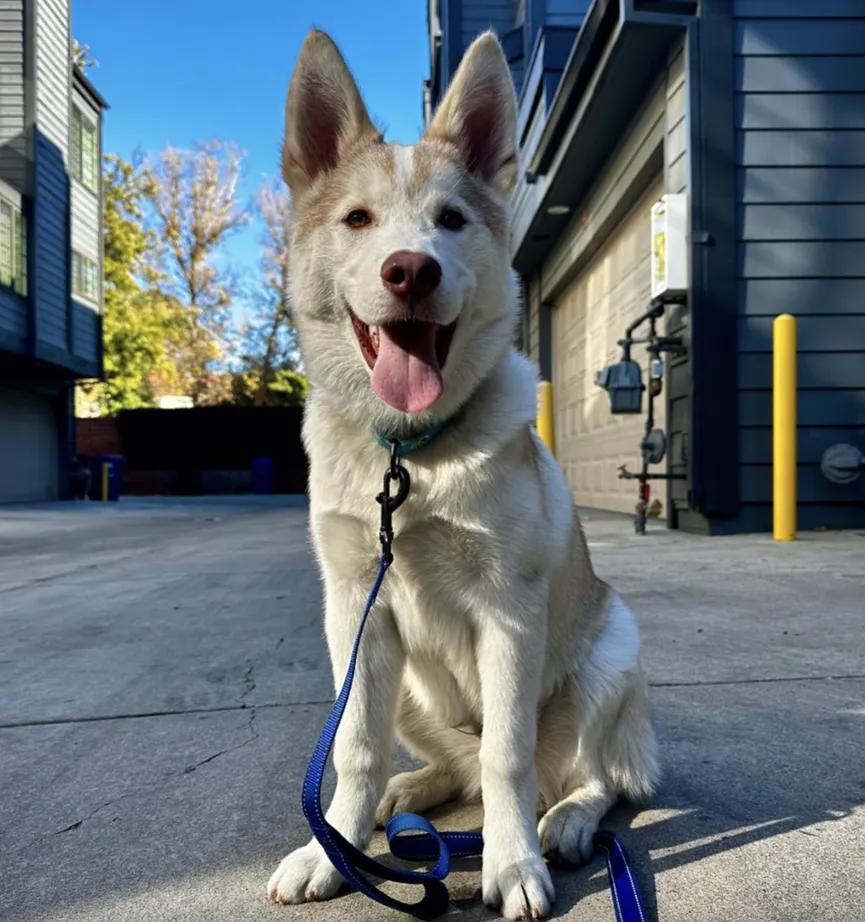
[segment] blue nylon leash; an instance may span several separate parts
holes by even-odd
[[[344,682],[308,766],[303,785],[303,810],[312,831],[334,865],[347,881],[367,896],[382,904],[425,920],[431,920],[443,914],[448,908],[448,891],[443,881],[450,871],[450,857],[478,854],[482,847],[481,833],[440,833],[423,817],[410,814],[401,814],[392,818],[385,829],[392,854],[405,859],[434,857],[438,860],[431,871],[409,871],[388,867],[374,860],[351,844],[326,820],[321,803],[321,787],[324,770],[351,691],[363,629],[373,606],[390,563],[383,554],[376,580],[370,593],[354,644]],[[415,904],[404,903],[384,893],[359,874],[359,869],[383,879],[402,883],[423,885],[425,893],[422,900]],[[403,839],[399,837],[406,832],[422,833]]]
[[[399,463],[399,444],[391,442],[391,466],[385,474],[383,492],[377,498],[382,507],[381,541],[383,550],[377,576],[369,595],[353,646],[344,682],[307,767],[302,790],[302,808],[312,832],[339,873],[359,891],[379,903],[423,920],[435,919],[447,912],[449,897],[444,880],[450,872],[450,859],[482,855],[483,843],[482,832],[440,832],[427,820],[419,815],[403,813],[392,817],[384,830],[393,856],[410,861],[436,861],[431,871],[403,870],[381,864],[350,843],[326,820],[321,801],[321,789],[325,768],[351,692],[363,631],[393,559],[391,548],[393,539],[391,516],[408,495],[410,480],[407,470]],[[613,832],[599,831],[595,837],[596,848],[606,852],[608,875],[616,922],[646,922],[646,917],[634,875],[625,849]],[[411,904],[393,898],[368,881],[359,870],[387,881],[424,886],[424,895],[420,902]],[[392,480],[400,483],[397,495],[391,498],[389,485]]]

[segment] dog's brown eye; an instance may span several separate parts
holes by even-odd
[[[344,223],[353,228],[361,228],[371,224],[372,219],[368,212],[362,209],[354,209],[344,218]]]
[[[454,209],[446,209],[441,214],[439,220],[439,225],[445,229],[453,231],[460,230],[467,222],[463,215]]]

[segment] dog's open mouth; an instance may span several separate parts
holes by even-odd
[[[428,409],[439,399],[443,391],[442,369],[446,361],[457,321],[445,326],[426,321],[407,320],[390,322],[377,327],[368,326],[350,311],[352,325],[362,353],[372,372],[372,388],[389,405],[405,413],[415,413]]]

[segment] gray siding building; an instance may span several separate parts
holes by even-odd
[[[81,71],[72,65],[69,0],[0,0],[0,503],[51,500],[69,496],[69,467],[74,450],[74,380],[102,375],[102,233],[101,126],[106,103]]]
[[[848,442],[865,454],[865,2],[850,0],[429,0],[431,76],[423,91],[427,118],[437,105],[467,43],[483,28],[496,29],[510,63],[519,100],[520,174],[512,205],[512,259],[523,280],[524,312],[519,341],[554,388],[557,455],[581,505],[630,512],[636,501],[635,482],[618,478],[620,464],[638,469],[646,412],[637,416],[614,416],[594,373],[621,356],[617,341],[651,303],[652,207],[665,195],[686,202],[687,293],[680,303],[667,305],[659,332],[682,338],[685,354],[666,357],[656,423],[666,432],[668,449],[660,470],[677,477],[651,485],[669,526],[710,534],[772,530],[772,322],[779,313],[793,313],[798,321],[798,489],[800,529],[865,527],[865,475],[844,485],[830,481],[819,464],[830,445]],[[634,356],[646,371],[648,357],[638,346]]]

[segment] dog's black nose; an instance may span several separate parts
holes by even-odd
[[[397,297],[413,305],[429,295],[437,288],[441,280],[442,270],[440,265],[433,257],[421,252],[402,250],[393,253],[382,264],[381,275],[384,285]]]

